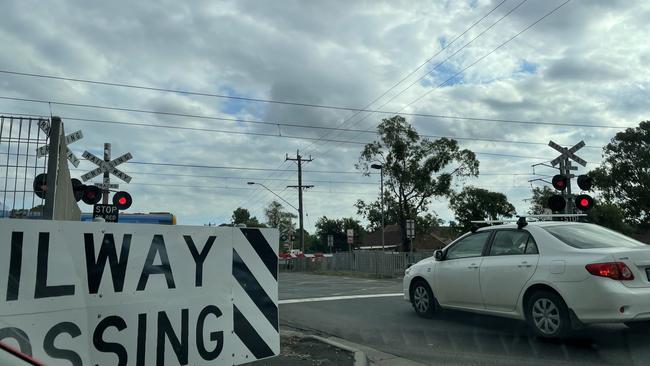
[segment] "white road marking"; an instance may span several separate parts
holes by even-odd
[[[403,296],[403,293],[390,293],[386,294],[379,294],[357,295],[340,296],[320,297],[315,298],[293,299],[279,300],[278,303],[281,304],[289,304],[309,302],[334,301],[339,300],[358,299],[371,298],[392,297],[396,297]]]

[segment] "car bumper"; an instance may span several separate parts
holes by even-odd
[[[410,302],[410,285],[414,275],[411,273],[406,272],[404,276],[403,281],[403,300],[409,302]]]
[[[628,288],[619,281],[612,280],[607,278],[594,277],[580,282],[555,283],[567,304],[573,311],[582,323],[608,323],[650,320],[650,288]]]

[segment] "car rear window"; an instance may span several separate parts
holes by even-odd
[[[648,247],[648,245],[616,232],[597,225],[589,224],[566,224],[564,225],[544,226],[543,229],[570,246],[581,249],[618,247],[630,248],[639,247]]]

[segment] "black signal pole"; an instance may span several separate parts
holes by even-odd
[[[298,150],[295,158],[289,158],[287,154],[285,161],[296,161],[298,166],[298,186],[286,186],[289,188],[298,188],[299,207],[298,205],[299,217],[300,243],[302,253],[304,253],[305,248],[304,245],[304,239],[303,202],[303,189],[311,188],[314,186],[312,185],[303,186],[302,181],[302,164],[305,162],[312,162],[311,156],[306,159],[302,157]]]

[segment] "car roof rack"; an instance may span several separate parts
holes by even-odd
[[[546,221],[543,219],[562,218],[573,218],[586,217],[588,214],[540,214],[538,215],[525,215],[517,216],[517,219],[510,219],[488,220],[472,220],[471,223],[474,224],[486,224],[491,225],[498,224],[513,223],[517,223],[518,228],[520,229],[524,227],[528,224],[527,219],[532,219],[535,221]],[[472,226],[472,232],[474,232],[479,228],[476,226]]]

